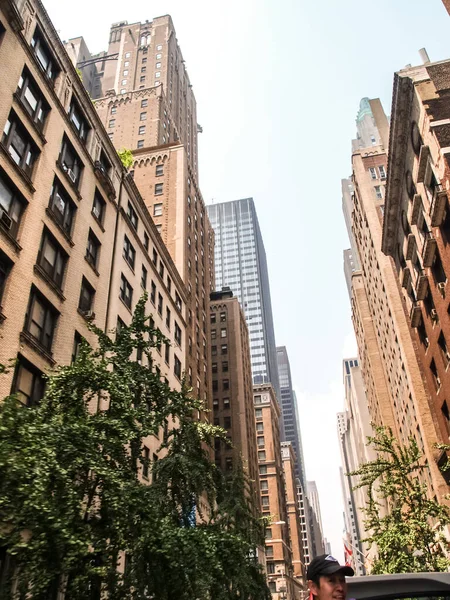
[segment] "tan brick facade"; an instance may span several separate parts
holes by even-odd
[[[450,127],[448,123],[450,116],[450,60],[401,71],[395,76],[391,130],[397,137],[397,144],[393,137],[390,146],[386,210],[383,232],[383,250],[393,258],[411,333],[419,364],[418,374],[425,384],[423,406],[427,408],[430,443],[436,441],[448,443],[450,430],[450,331],[448,278],[450,273],[450,209],[449,205],[450,173]],[[436,450],[430,455],[436,457]],[[445,463],[445,455],[440,460]]]
[[[155,362],[172,387],[180,389],[185,359],[187,299],[186,289],[131,177],[127,176],[100,120],[42,5],[37,1],[24,5],[23,14],[18,16],[14,3],[4,2],[0,20],[6,30],[0,40],[0,62],[5,68],[0,96],[0,128],[4,132],[0,145],[0,362],[19,358],[17,366],[0,379],[0,398],[16,390],[26,403],[38,402],[43,392],[41,376],[57,364],[69,364],[76,354],[80,336],[93,343],[96,337],[87,329],[87,322],[93,320],[103,330],[112,330],[121,322],[128,323],[135,305],[146,286],[150,295],[148,308],[157,326],[171,342],[168,353],[155,351]],[[159,444],[158,439],[147,440],[151,457]],[[151,300],[152,282],[155,287],[155,301]]]

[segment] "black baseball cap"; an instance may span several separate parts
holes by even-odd
[[[349,566],[342,565],[331,555],[325,554],[318,556],[312,560],[307,569],[307,580],[317,580],[320,576],[334,574],[332,573],[341,572],[346,576],[354,576],[354,570]]]

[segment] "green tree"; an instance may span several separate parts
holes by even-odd
[[[368,502],[364,508],[365,516],[365,530],[371,533],[365,541],[376,545],[377,556],[372,567],[372,574],[436,571],[446,571],[450,563],[446,553],[447,543],[442,529],[450,522],[450,515],[448,507],[440,504],[434,499],[428,497],[427,490],[422,477],[429,468],[424,462],[416,441],[414,437],[410,437],[407,445],[400,445],[389,428],[377,427],[374,436],[368,438],[368,443],[373,446],[378,458],[363,465],[357,470],[348,475],[358,478],[359,483],[354,488],[367,488]]]
[[[159,331],[151,329],[145,316],[145,295],[137,305],[131,324],[120,329],[113,339],[94,327],[99,342],[95,349],[83,342],[75,364],[58,368],[48,378],[45,395],[39,406],[25,408],[15,396],[6,397],[0,408],[0,543],[14,562],[18,599],[47,600],[55,597],[59,588],[71,600],[100,598],[102,593],[112,600],[152,598],[156,600],[235,599],[240,589],[252,600],[270,598],[263,576],[252,554],[256,538],[239,523],[227,520],[226,512],[233,502],[246,503],[246,497],[228,498],[229,485],[208,457],[214,438],[225,434],[221,429],[191,418],[204,406],[184,386],[180,392],[170,389],[153,368],[152,350],[165,340]],[[158,436],[168,423],[173,426],[167,428],[160,450],[160,460],[148,464],[143,451],[143,439],[148,435]],[[145,466],[152,474],[152,485],[144,485],[139,476]],[[4,585],[0,598],[11,598],[9,588]],[[137,353],[148,360],[135,360]]]
[[[124,148],[117,151],[117,152],[120,158],[125,169],[129,169],[133,163],[133,155],[130,149],[126,149]]]

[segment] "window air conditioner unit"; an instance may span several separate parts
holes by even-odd
[[[76,179],[76,176],[74,172],[69,168],[67,172],[68,177],[70,178],[73,183],[75,183]]]
[[[438,319],[438,317],[436,309],[431,309],[430,316],[433,321],[437,321]]]
[[[12,224],[12,220],[10,216],[4,210],[0,209],[0,221],[5,228],[9,230],[10,229],[11,229]]]
[[[445,297],[445,289],[446,285],[445,282],[441,282],[437,284],[438,290],[442,296],[443,297]]]
[[[95,312],[91,310],[86,310],[88,311],[84,311],[84,315],[87,320],[93,320],[95,317]]]

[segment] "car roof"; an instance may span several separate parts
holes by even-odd
[[[403,598],[411,597],[411,593],[416,597],[420,596],[439,595],[450,595],[450,573],[407,573],[405,574],[378,575],[347,578],[348,588],[348,598],[354,598],[357,600],[374,600],[380,598]]]

